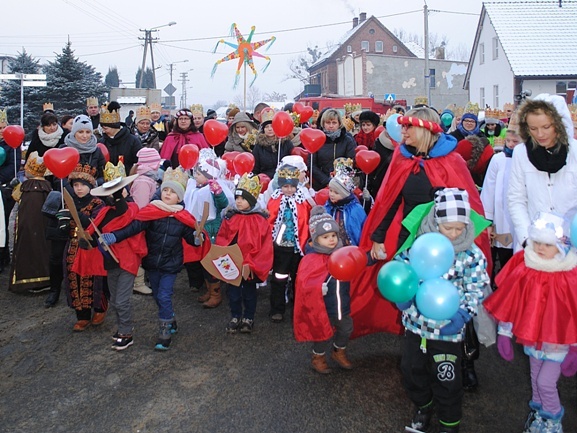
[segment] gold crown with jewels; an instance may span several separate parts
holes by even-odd
[[[293,166],[286,164],[282,166],[277,170],[278,178],[289,179],[299,179],[300,173],[299,169]]]
[[[485,108],[485,119],[491,118],[494,119],[500,119],[506,117],[505,112],[498,109]]]
[[[204,112],[203,113],[203,108],[202,104],[192,104],[190,107],[190,111],[191,111],[193,115],[198,115],[200,114],[202,116]]]
[[[0,124],[8,124],[7,111],[7,109],[3,109],[5,110],[0,110]]]
[[[120,177],[126,177],[126,170],[124,165],[122,161],[119,161],[117,166],[116,166],[110,162],[107,162],[104,168],[104,182],[108,182]]]
[[[88,99],[87,97],[86,103],[87,107],[94,106],[98,106],[99,104],[98,99],[95,97],[89,97]]]
[[[262,188],[262,184],[260,182],[258,175],[252,175],[245,173],[239,180],[237,185],[237,189],[241,189],[246,191],[252,195],[256,199],[258,198]]]
[[[345,114],[349,114],[354,112],[357,111],[362,110],[362,105],[359,103],[355,104],[349,103],[344,104]]]
[[[480,109],[478,103],[473,103],[469,101],[466,105],[463,112],[473,114],[477,117]]]
[[[428,97],[426,96],[416,96],[414,100],[414,105],[428,105]]]
[[[110,112],[108,109],[108,103],[101,105],[100,122],[102,124],[111,124],[120,123],[120,114],[117,110]]]
[[[47,169],[43,162],[43,158],[39,156],[37,151],[33,151],[29,156],[24,168],[26,172],[35,177],[43,177]]]

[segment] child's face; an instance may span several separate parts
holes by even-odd
[[[194,178],[198,186],[199,185],[204,185],[208,183],[208,179],[199,171],[201,170],[194,170],[193,175]]]
[[[90,192],[90,188],[85,184],[83,182],[75,181],[73,184],[74,193],[75,193],[77,197],[82,198],[86,196]]]
[[[324,234],[317,237],[316,241],[320,246],[325,247],[331,249],[337,246],[338,242],[338,237],[336,233],[334,232],[329,232]]]
[[[236,206],[239,211],[246,211],[250,210],[251,207],[249,203],[246,199],[241,196],[236,196],[235,201]]]
[[[466,224],[462,222],[449,222],[445,223],[439,224],[439,232],[451,240],[452,242],[456,240],[463,232],[465,230]]]
[[[329,188],[329,198],[332,203],[335,203],[345,198],[334,189],[330,187]]]
[[[522,141],[521,140],[520,138],[517,134],[512,132],[508,132],[506,135],[505,143],[507,148],[512,149],[518,144]]]
[[[535,241],[533,241],[533,249],[537,255],[541,258],[546,260],[550,260],[554,258],[559,252],[558,248],[554,245]]]
[[[290,197],[294,195],[296,191],[296,187],[292,185],[288,184],[286,184],[281,187],[281,189],[282,193],[286,196]]]
[[[166,187],[162,189],[161,198],[162,202],[169,205],[173,205],[178,204],[179,200],[178,196],[174,190],[168,187]]]
[[[373,124],[371,122],[367,122],[363,121],[361,125],[361,128],[364,133],[367,134],[371,133],[375,128]]]

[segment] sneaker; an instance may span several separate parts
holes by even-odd
[[[270,316],[270,320],[274,323],[279,323],[283,321],[283,314],[279,313],[275,313]]]
[[[116,331],[112,336],[112,340],[114,340],[114,341],[118,339],[120,335],[118,331]]]
[[[417,408],[417,409],[412,419],[411,424],[411,428],[422,431],[426,431],[429,427],[433,413],[433,406],[432,402],[425,406]]]
[[[178,328],[176,320],[173,320],[173,322],[171,322],[169,326],[170,326],[170,333],[172,334],[176,334],[178,332]]]
[[[120,351],[125,349],[129,347],[133,344],[133,337],[130,335],[121,335],[119,334],[117,339],[115,341],[111,347],[115,350]]]
[[[239,329],[241,323],[240,318],[234,317],[229,321],[229,322],[227,326],[226,327],[226,332],[229,333],[236,333]]]
[[[168,339],[158,339],[154,349],[158,351],[165,351],[169,350],[170,342],[171,344],[171,340],[170,338]]]
[[[254,320],[243,318],[240,327],[240,332],[243,333],[252,333],[254,322]]]

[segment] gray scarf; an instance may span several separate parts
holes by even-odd
[[[314,251],[317,253],[330,255],[333,252],[342,247],[343,247],[342,241],[343,240],[339,239],[338,243],[334,248],[330,248],[323,246],[322,246],[315,241],[313,241],[311,245]]]
[[[47,147],[51,148],[55,147],[58,143],[63,133],[62,129],[59,125],[55,132],[49,134],[45,132],[41,127],[38,131],[39,138],[43,145]]]
[[[475,239],[475,231],[473,223],[466,224],[465,229],[461,235],[456,240],[452,242],[455,252],[455,254],[470,249]],[[438,225],[434,217],[434,206],[425,218],[424,218],[418,231],[417,236],[425,233],[434,232],[439,232]]]
[[[97,146],[97,140],[93,133],[87,143],[83,144],[79,143],[76,139],[72,133],[69,133],[65,138],[65,145],[73,148],[77,149],[80,154],[91,154],[96,150]]]

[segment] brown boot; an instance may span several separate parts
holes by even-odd
[[[222,300],[222,296],[220,286],[220,281],[215,283],[211,283],[207,284],[209,291],[209,299],[203,303],[203,308],[216,308],[221,304]]]
[[[205,285],[207,289],[206,293],[202,295],[198,296],[197,301],[200,303],[206,303],[210,298],[211,291],[210,288],[210,283],[207,283],[209,282],[205,280]]]
[[[311,364],[313,369],[317,372],[321,374],[327,374],[331,373],[332,370],[329,368],[325,354],[319,355],[315,353],[313,353],[312,362]]]
[[[344,348],[338,348],[334,347],[330,357],[343,369],[351,370],[353,367],[352,363],[349,361],[346,355],[346,349]]]

